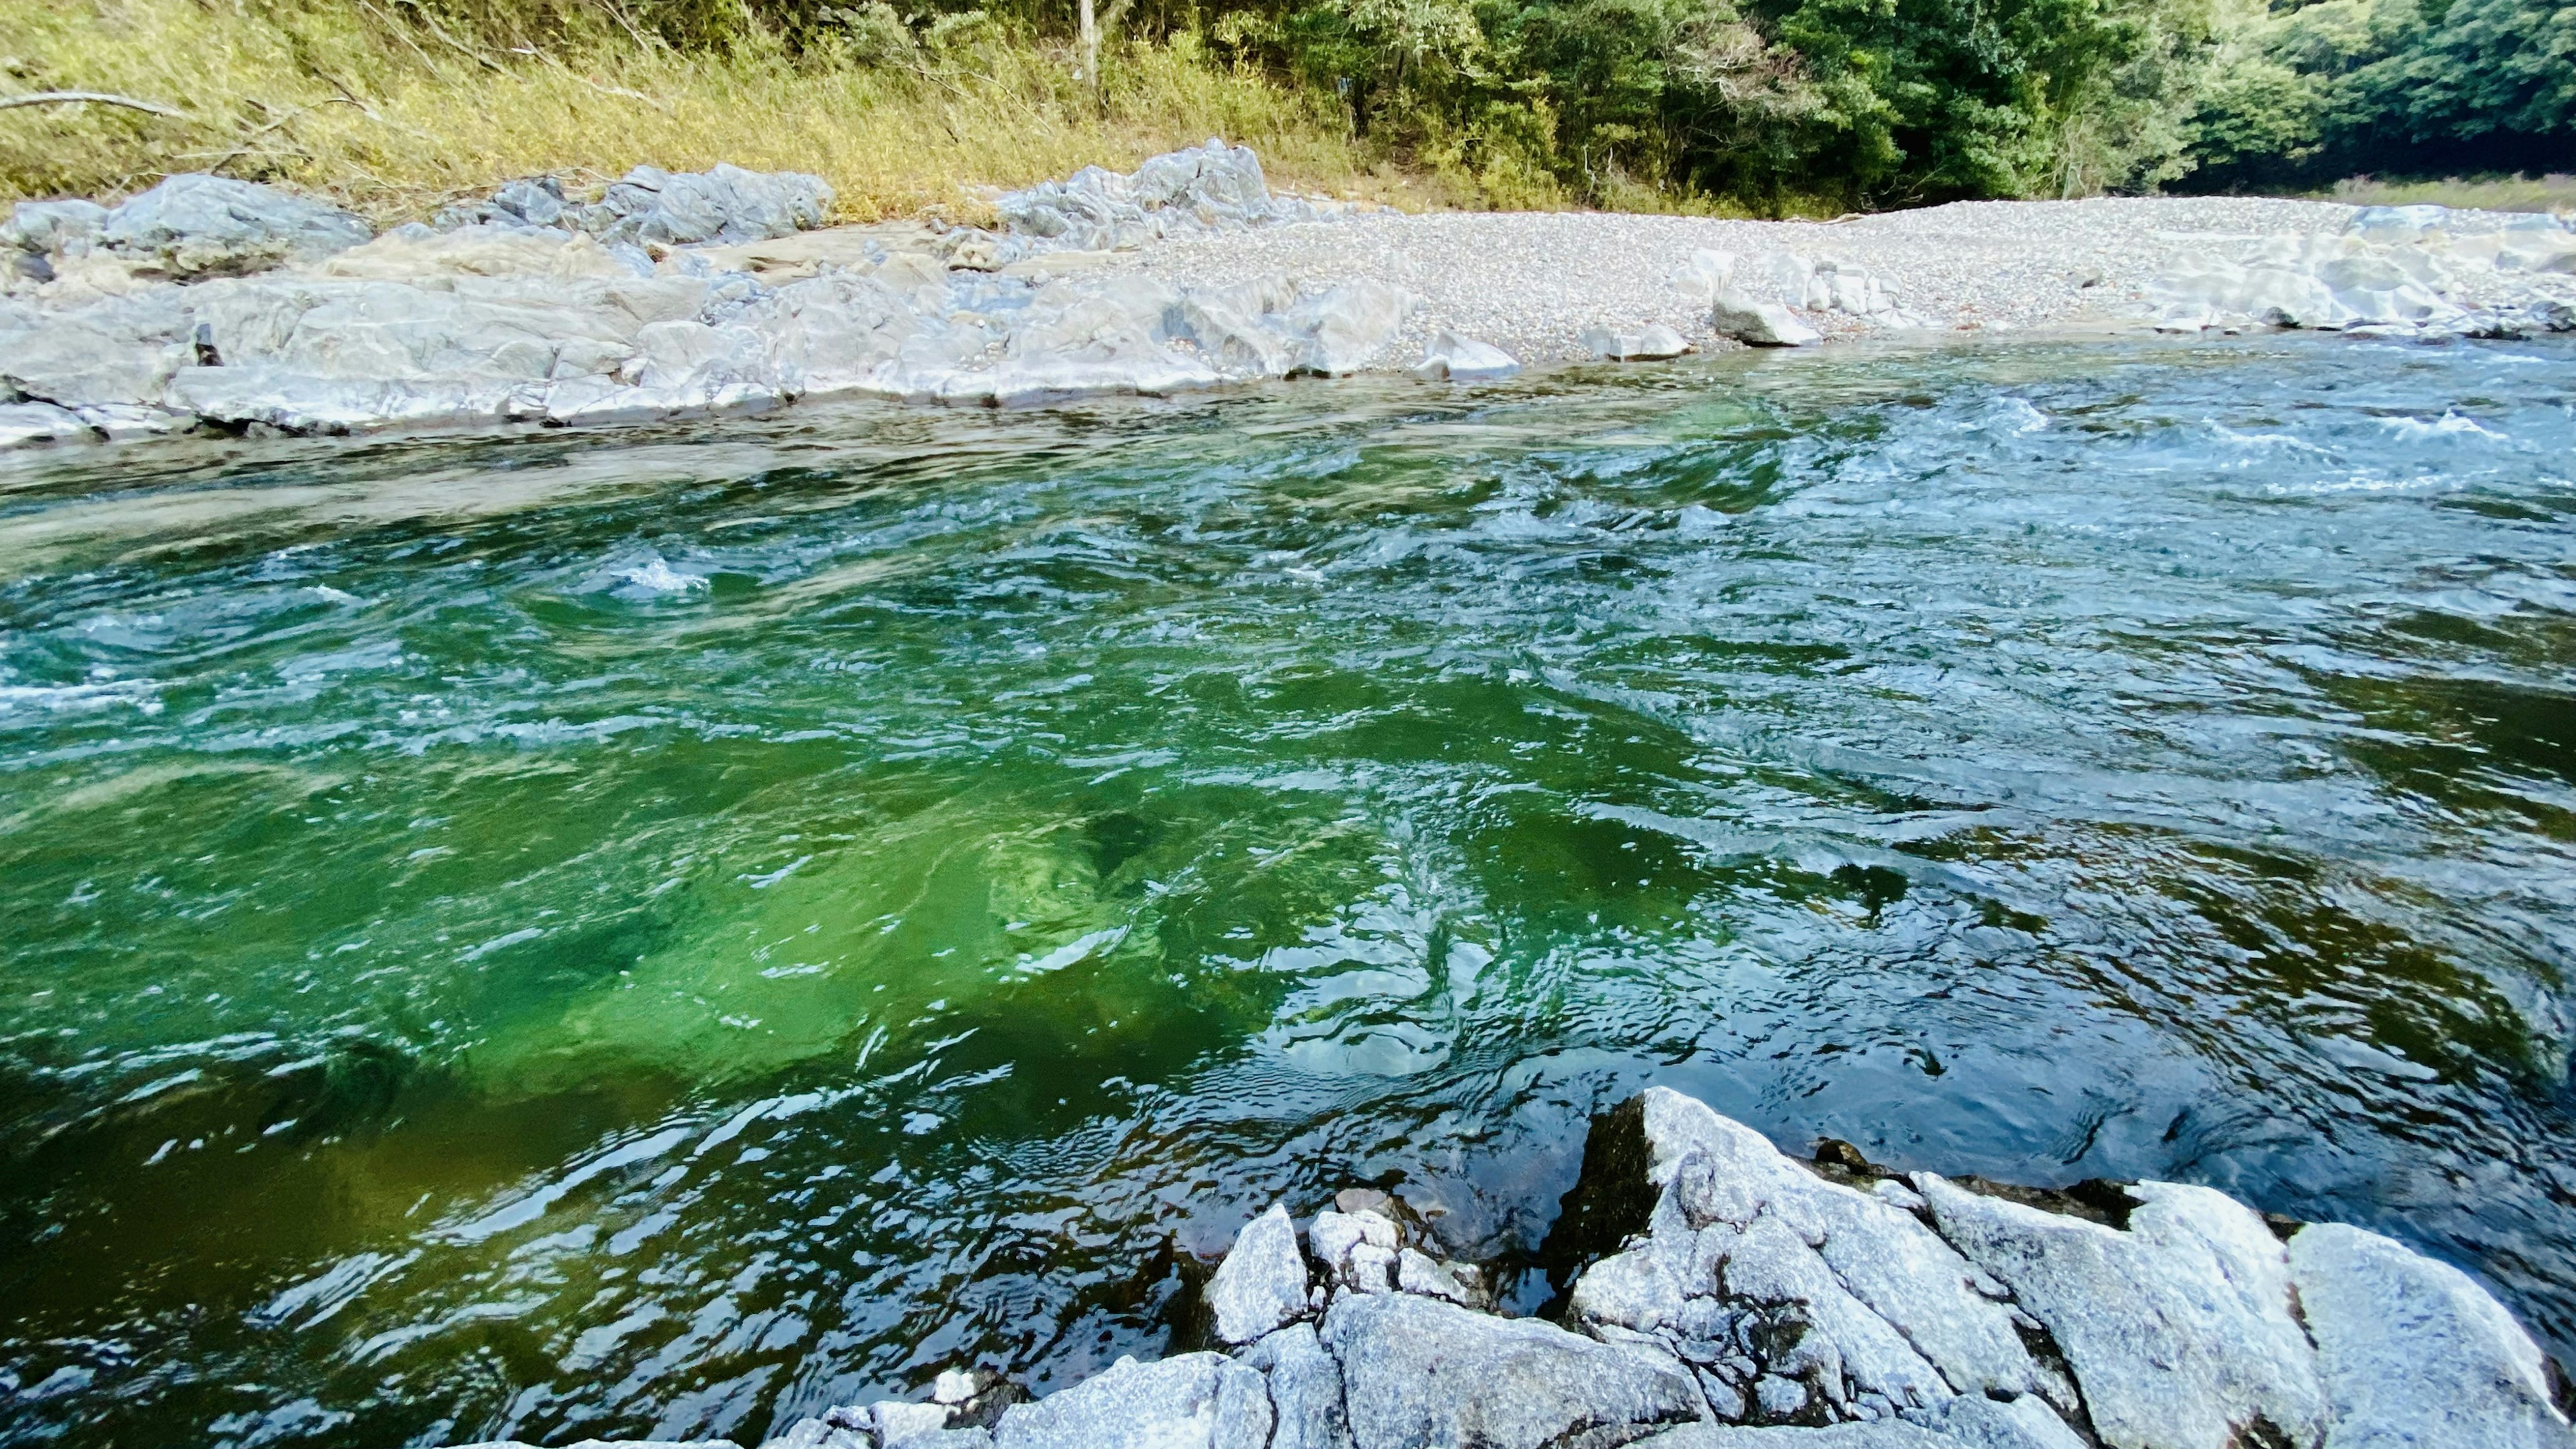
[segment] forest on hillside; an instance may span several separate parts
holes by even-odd
[[[2358,172],[2404,175],[2562,170],[2576,166],[2576,0],[1878,0],[1100,0],[1099,27],[1146,43],[1188,34],[1215,56],[1330,95],[1357,136],[1464,169],[1504,196],[1519,179],[1607,206],[1643,190],[1759,202],[1793,196],[1862,207],[1974,197],[2074,196],[2124,191],[2306,188]],[[773,29],[797,49],[890,64],[972,26],[1061,34],[1079,23],[1067,0],[596,0],[675,45],[721,45],[748,26]],[[461,24],[577,24],[581,0],[447,0]]]
[[[896,214],[924,204],[971,204],[975,182],[1023,183],[1090,159],[1133,158],[1219,130],[1260,147],[1291,183],[1336,190],[1390,175],[1422,204],[1827,213],[1989,197],[2058,197],[2146,191],[2306,191],[2361,173],[2388,178],[2576,171],[2576,0],[69,0],[0,11],[0,67],[18,89],[134,90],[163,111],[0,109],[0,189],[23,196],[124,190],[172,170],[205,169],[316,186],[392,216],[535,169],[604,181],[637,159],[684,166],[727,159],[827,173],[847,214]]]

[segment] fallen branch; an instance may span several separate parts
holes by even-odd
[[[122,107],[165,117],[187,119],[185,112],[157,103],[116,94],[84,91],[48,91],[0,98],[0,110],[26,106],[60,104],[95,104]]]

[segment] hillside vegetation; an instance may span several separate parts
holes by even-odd
[[[2576,0],[2322,0],[2298,6],[2233,0],[1100,0],[1096,66],[1071,0],[53,0],[0,7],[0,92],[103,91],[147,101],[176,115],[96,103],[0,108],[0,195],[113,194],[179,170],[209,170],[324,189],[383,218],[410,214],[514,175],[545,171],[596,184],[639,162],[695,169],[719,160],[824,174],[852,217],[980,206],[978,183],[1014,184],[1221,135],[1256,146],[1278,183],[1413,204],[1806,212],[1979,197],[2068,196],[2151,189],[2318,187],[2344,175],[2567,169],[2576,159]]]

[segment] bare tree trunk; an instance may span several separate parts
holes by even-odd
[[[1082,76],[1092,87],[1097,95],[1100,89],[1098,70],[1099,35],[1095,11],[1094,0],[1079,0],[1080,43],[1082,52]]]

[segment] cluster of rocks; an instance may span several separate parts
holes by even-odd
[[[754,410],[830,395],[1009,406],[1115,393],[1156,395],[1258,379],[1405,367],[1428,379],[1482,382],[1541,361],[1666,359],[1716,341],[1776,348],[1895,329],[1987,326],[1918,278],[2007,236],[2029,251],[2051,226],[2108,219],[2294,219],[2307,229],[2259,237],[2154,231],[2210,243],[2179,248],[2119,294],[2149,303],[2163,328],[2301,326],[2438,338],[2576,328],[2576,234],[2548,216],[2498,220],[2428,208],[2347,209],[2277,202],[1996,203],[1832,224],[1719,222],[1666,217],[1387,217],[1270,193],[1253,153],[1214,140],[1118,174],[1096,169],[997,198],[1003,230],[902,223],[822,229],[831,188],[802,173],[633,171],[586,203],[549,178],[530,178],[377,237],[356,215],[270,187],[210,176],[176,176],[112,209],[83,201],[22,203],[0,228],[0,447],[210,429],[336,433],[383,426],[586,425]],[[2070,298],[2102,283],[2108,262],[2084,261]],[[1935,230],[1950,211],[1979,219],[1968,233]],[[1731,239],[1728,247],[1674,245],[1699,235]]]
[[[2073,1197],[1879,1171],[1842,1143],[1804,1163],[1693,1099],[1653,1089],[1596,1125],[1568,1222],[1603,1251],[1575,1280],[1560,1322],[1494,1316],[1474,1266],[1441,1260],[1385,1193],[1349,1191],[1300,1229],[1278,1205],[1245,1227],[1204,1291],[1214,1348],[1114,1368],[1034,1402],[989,1373],[943,1373],[928,1403],[879,1402],[800,1421],[766,1449],[1655,1449],[2556,1449],[2576,1444],[2547,1360],[2510,1314],[2462,1272],[2352,1226],[2307,1225],[2288,1232],[2210,1188],[2150,1182]]]
[[[1153,157],[1127,175],[1091,165],[1068,178],[1001,195],[994,206],[1018,246],[1045,245],[1088,251],[1129,250],[1172,235],[1219,232],[1275,223],[1311,220],[1330,214],[1310,201],[1271,193],[1254,151],[1212,139],[1205,146]]]
[[[2514,217],[2497,226],[2464,229],[2446,207],[2367,207],[2354,212],[2341,231],[2272,237],[2239,259],[2213,254],[2183,257],[2148,285],[2158,327],[2175,332],[2250,325],[2418,336],[2523,337],[2537,332],[2576,330],[2576,304],[2547,295],[2496,301],[2474,295],[2478,283],[2504,277],[2576,274],[2576,230],[2552,215],[2535,213]]]
[[[652,166],[637,166],[606,190],[597,202],[583,205],[568,201],[557,178],[540,176],[507,183],[487,198],[442,209],[425,230],[441,231],[473,226],[581,231],[613,246],[660,246],[746,242],[783,236],[823,225],[836,193],[821,177],[795,172],[760,173],[721,163],[703,173],[671,173]]]
[[[21,205],[10,225],[26,282],[0,306],[0,445],[213,428],[333,433],[386,425],[593,424],[767,408],[805,397],[848,395],[1001,406],[1104,393],[1156,394],[1301,373],[1341,374],[1376,365],[1418,299],[1375,281],[1307,289],[1259,276],[1185,289],[1098,267],[1000,261],[971,235],[904,251],[868,243],[840,263],[781,281],[726,265],[724,244],[790,232],[820,220],[830,192],[816,178],[719,169],[691,176],[640,168],[589,206],[571,206],[551,180],[514,182],[480,203],[372,238],[358,218],[264,187],[209,177],[177,177],[111,212],[81,202]],[[1041,222],[1080,198],[1117,200],[1103,225],[1128,226],[1127,211],[1247,224],[1276,213],[1248,152],[1212,145],[1154,160],[1114,187],[1089,174],[1017,209]],[[1499,376],[1517,365],[1465,341],[1423,364],[1443,376]],[[1021,250],[1061,251],[1064,234],[1021,238]]]

